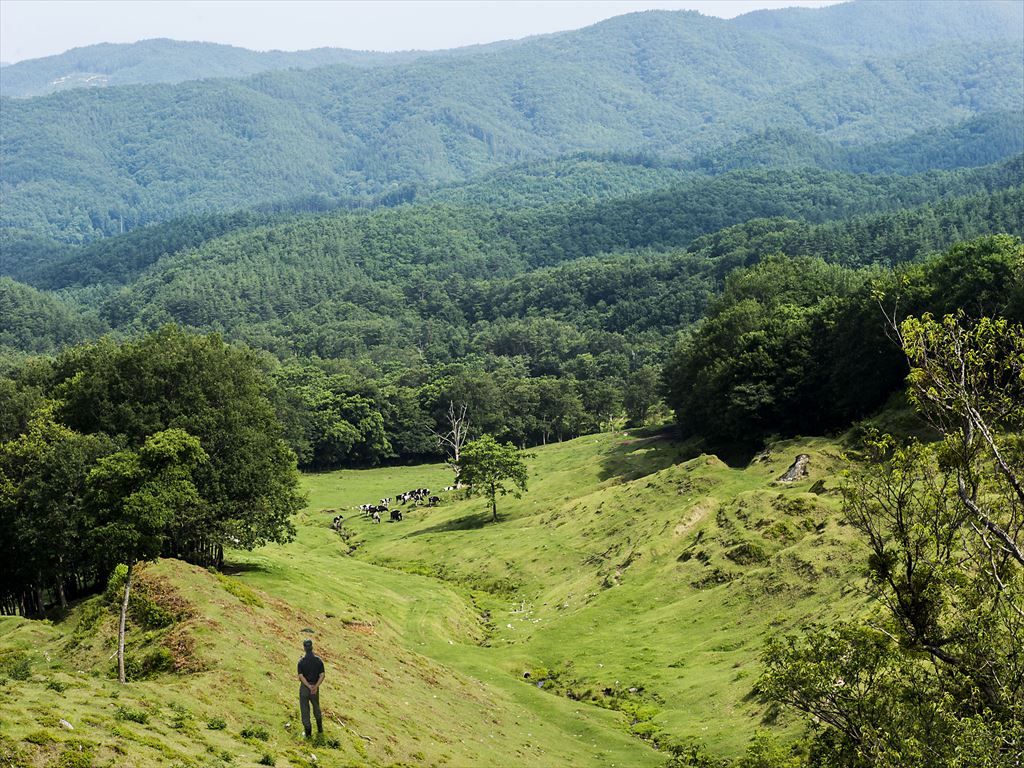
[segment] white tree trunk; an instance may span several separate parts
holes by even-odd
[[[126,618],[129,602],[130,590],[132,581],[134,561],[129,561],[126,576],[124,594],[120,615],[118,638],[118,677],[121,684],[126,682],[124,654],[126,622]]]

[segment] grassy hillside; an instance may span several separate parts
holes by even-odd
[[[253,765],[267,753],[280,765],[352,765],[543,766],[660,766],[669,747],[699,739],[716,755],[736,755],[758,727],[787,728],[750,693],[764,636],[856,606],[856,547],[836,516],[835,473],[841,465],[836,444],[818,438],[779,444],[741,469],[657,436],[614,432],[538,449],[530,463],[530,491],[519,500],[501,499],[499,523],[489,523],[483,501],[446,498],[439,508],[411,510],[403,522],[374,525],[348,508],[411,487],[445,485],[450,477],[442,465],[308,475],[309,504],[294,544],[229,554],[229,577],[163,560],[143,570],[139,592],[166,612],[133,610],[137,616],[173,616],[171,625],[143,630],[137,620],[129,634],[129,656],[152,673],[119,691],[111,675],[116,615],[100,596],[80,604],[60,623],[1,618],[0,752],[14,765]],[[299,740],[293,666],[303,636],[314,637],[329,669],[324,689],[328,744],[309,748]],[[788,486],[774,483],[800,451],[811,454],[810,476]],[[345,512],[344,536],[328,528],[337,511]]]

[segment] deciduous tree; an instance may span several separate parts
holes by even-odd
[[[524,461],[525,455],[511,443],[500,444],[491,436],[486,434],[468,443],[463,447],[458,465],[460,480],[469,485],[473,494],[487,496],[492,512],[492,520],[497,521],[496,497],[512,493],[517,499],[527,488],[527,469]]]
[[[90,473],[88,501],[94,512],[97,523],[90,536],[103,556],[127,563],[127,569],[120,615],[118,637],[118,675],[121,683],[125,682],[124,648],[127,612],[134,567],[137,562],[155,558],[160,554],[171,522],[176,514],[186,513],[204,503],[193,480],[193,472],[209,460],[198,439],[179,429],[169,429],[150,436],[138,450],[124,450],[102,458]]]

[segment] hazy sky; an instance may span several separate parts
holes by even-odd
[[[762,8],[776,8],[796,5],[818,7],[829,4],[828,0],[592,0],[445,1],[409,0],[373,1],[287,0],[0,0],[0,60],[8,63],[60,53],[70,48],[102,42],[128,42],[157,37],[224,43],[259,50],[300,50],[326,46],[365,50],[441,49],[582,27],[613,16],[646,9],[690,9],[726,18]]]

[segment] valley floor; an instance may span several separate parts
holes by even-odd
[[[447,494],[439,507],[410,509],[402,522],[374,524],[352,508],[415,487],[444,488],[452,479],[442,464],[306,475],[309,501],[292,544],[230,554],[226,576],[165,559],[143,569],[139,588],[178,616],[170,628],[130,628],[130,650],[138,656],[163,647],[179,671],[155,674],[121,688],[111,676],[116,615],[100,596],[84,602],[58,623],[0,617],[0,737],[0,765],[241,766],[275,763],[279,766],[660,766],[672,744],[700,743],[716,756],[738,756],[755,730],[795,728],[754,694],[759,648],[767,635],[857,610],[862,598],[854,582],[858,555],[851,532],[838,522],[836,486],[843,462],[836,443],[814,438],[777,444],[743,468],[730,468],[712,456],[695,456],[662,436],[620,433],[593,435],[535,450],[530,461],[530,490],[520,499],[499,499],[500,521],[492,523],[484,501]],[[323,689],[326,741],[312,746],[301,740],[294,669],[304,637],[312,637],[328,669]],[[810,475],[789,485],[776,482],[799,453],[810,454]],[[338,513],[345,517],[341,535],[329,527]]]

